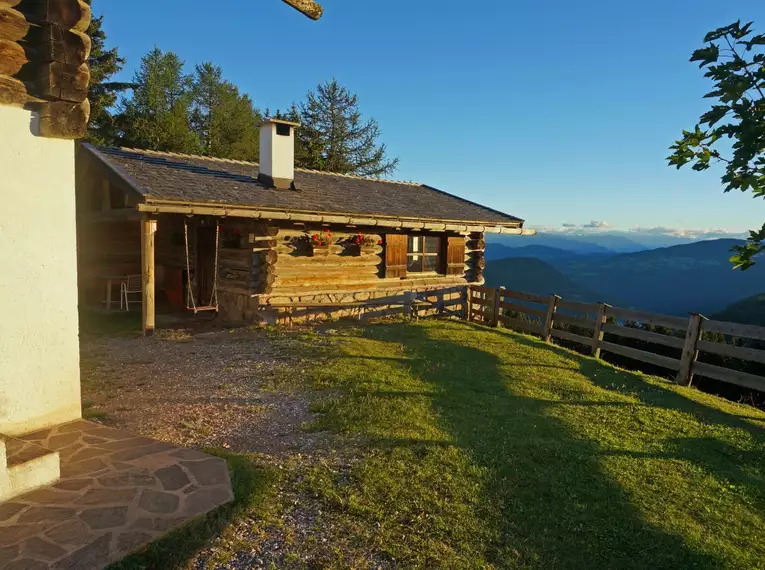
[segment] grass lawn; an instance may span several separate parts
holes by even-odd
[[[321,413],[314,429],[332,430],[348,436],[349,445],[358,446],[357,458],[345,472],[328,463],[312,468],[300,483],[323,502],[329,520],[340,529],[333,540],[352,550],[374,552],[377,559],[394,566],[432,568],[757,568],[765,563],[765,413],[643,375],[626,372],[518,334],[450,321],[432,321],[415,324],[387,324],[356,329],[332,342],[315,374],[315,384],[330,394],[315,407]],[[329,563],[340,567],[362,565],[356,560],[339,558]]]
[[[425,321],[342,327],[322,333],[269,332],[300,339],[301,356],[317,352],[316,363],[291,390],[307,389],[312,395],[315,420],[304,429],[335,433],[331,449],[309,460],[273,460],[264,455],[228,454],[237,501],[117,566],[124,569],[184,567],[194,553],[216,536],[214,568],[240,568],[241,553],[279,551],[278,564],[263,567],[311,568],[765,568],[765,413],[655,378],[625,371],[513,332],[453,321]]]

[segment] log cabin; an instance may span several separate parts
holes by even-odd
[[[300,125],[270,118],[260,125],[260,163],[123,148],[101,148],[82,143],[76,160],[81,304],[103,299],[103,276],[142,272],[145,331],[153,331],[155,302],[174,310],[214,310],[230,321],[271,322],[300,317],[391,314],[415,298],[431,313],[463,311],[467,284],[482,284],[486,232],[519,235],[534,233],[523,228],[524,220],[422,184],[306,170],[294,167],[294,131]]]

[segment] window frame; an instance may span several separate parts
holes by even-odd
[[[444,239],[440,236],[429,236],[418,234],[408,234],[406,248],[406,272],[417,275],[437,275],[442,274],[442,269],[444,257]],[[410,251],[410,242],[416,238],[422,239],[422,251]],[[436,258],[436,269],[425,269],[425,257]],[[416,256],[420,256],[420,269],[410,269],[410,259]],[[434,251],[430,252],[424,251],[427,249],[426,240],[437,240],[437,246]]]

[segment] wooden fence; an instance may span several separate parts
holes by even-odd
[[[544,296],[508,290],[503,287],[470,286],[468,290],[467,321],[478,321],[495,327],[500,324],[539,336],[548,342],[556,338],[584,345],[594,357],[600,358],[601,350],[675,371],[677,384],[691,385],[694,374],[765,392],[765,377],[698,361],[699,351],[737,359],[765,364],[765,351],[701,339],[702,332],[720,333],[727,336],[765,341],[765,327],[711,320],[695,313],[686,318],[613,307],[604,303],[585,303],[564,300],[558,295]],[[604,341],[605,333],[682,350],[680,359]],[[619,325],[620,321],[631,321],[683,332],[683,337],[643,330]],[[554,328],[555,323],[563,323],[592,331],[588,336]],[[510,311],[521,314],[535,322],[506,315]]]

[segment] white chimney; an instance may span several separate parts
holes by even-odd
[[[301,126],[297,123],[276,119],[267,119],[259,123],[260,131],[260,162],[258,179],[267,186],[284,189],[291,189],[294,179],[294,129]]]

